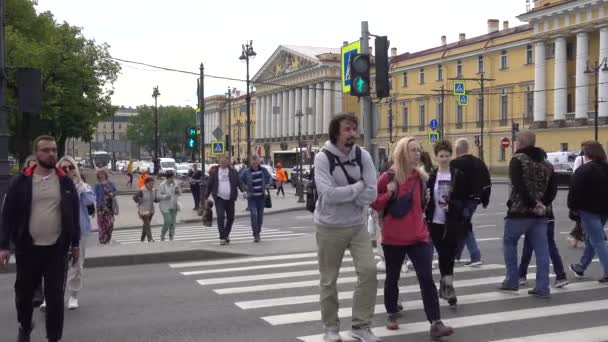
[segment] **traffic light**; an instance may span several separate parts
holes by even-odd
[[[350,94],[353,96],[361,97],[370,95],[370,59],[369,54],[356,54],[350,57],[350,69],[351,81]]]
[[[512,140],[515,141],[517,140],[519,132],[519,123],[514,123],[516,122],[512,123]]]
[[[376,87],[376,94],[378,98],[390,97],[389,69],[389,61],[388,54],[389,42],[386,36],[376,37],[375,42],[375,48],[376,54],[375,63],[375,67],[376,75],[375,73]]]
[[[186,143],[187,147],[191,149],[196,149],[197,145],[197,131],[196,127],[190,127],[186,129],[188,130],[187,131],[186,138],[187,136]]]

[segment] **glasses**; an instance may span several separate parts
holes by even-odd
[[[74,171],[75,169],[76,168],[72,165],[64,165],[63,167],[62,165],[62,170],[66,172],[70,171]]]

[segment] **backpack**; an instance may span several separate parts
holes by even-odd
[[[315,184],[314,167],[313,167],[309,175],[309,182],[308,182],[305,190],[306,192],[306,209],[311,212],[314,212],[316,208],[316,203],[318,199],[319,195]],[[336,165],[336,160],[338,160],[338,164],[342,169],[350,185],[356,183],[356,180],[352,179],[346,171],[344,167],[344,163],[339,162],[338,157],[326,149],[323,149],[322,152],[326,154],[329,164],[329,171],[332,175]],[[358,165],[360,169],[360,173],[363,174],[362,157],[362,151],[360,147],[356,145],[355,154],[355,159],[347,163],[354,162]]]

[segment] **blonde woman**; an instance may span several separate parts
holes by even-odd
[[[412,262],[420,287],[425,311],[427,318],[431,324],[430,335],[433,339],[451,335],[453,331],[452,327],[445,326],[441,321],[437,289],[434,282],[432,272],[432,248],[430,244],[429,232],[424,219],[424,210],[426,203],[426,187],[427,175],[425,171],[418,166],[420,162],[420,144],[415,138],[409,137],[399,140],[393,152],[393,165],[378,179],[378,195],[376,201],[371,205],[374,210],[384,212],[382,227],[382,246],[384,251],[386,267],[386,278],[384,288],[385,309],[388,314],[387,329],[394,330],[399,329],[399,288],[398,283],[404,260],[407,255]]]

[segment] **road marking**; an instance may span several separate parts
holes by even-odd
[[[260,257],[238,258],[234,258],[222,260],[207,261],[197,262],[190,262],[169,264],[169,267],[174,268],[181,268],[200,267],[221,265],[234,264],[248,263],[261,262],[281,260],[294,259],[301,259],[305,258],[318,257],[316,252],[311,253],[290,254],[286,254],[267,256]]]
[[[294,237],[303,236],[307,234],[299,233],[279,232],[275,233],[265,234],[262,231],[261,237],[263,241],[265,238],[278,237]],[[252,239],[252,236],[242,236],[233,238],[231,235],[231,242],[233,241],[248,240]],[[198,242],[202,243],[209,242],[217,242],[218,238],[216,236],[216,238],[200,240],[192,240],[192,243],[196,243]]]
[[[476,241],[478,242],[495,241],[502,240],[502,238],[477,238]]]
[[[281,306],[319,302],[319,297],[318,293],[313,295],[305,295],[258,300],[236,302],[235,305],[244,310]],[[499,277],[472,279],[459,281],[455,281],[454,283],[456,287],[478,286],[487,284],[490,279],[497,281],[503,281],[504,275]],[[417,284],[398,288],[400,289],[400,293],[415,293],[420,291],[420,286]],[[343,291],[338,293],[338,298],[341,300],[353,298],[353,291]],[[377,296],[382,296],[384,291],[382,288],[377,290]],[[415,274],[408,273],[404,277],[415,277]],[[491,265],[495,267],[498,266],[504,267],[500,265]],[[478,271],[484,270],[480,268]],[[458,273],[456,269],[454,273]]]
[[[237,287],[218,289],[214,289],[214,292],[221,295],[246,293],[255,292],[270,291],[274,290],[311,287],[319,287],[319,279],[297,282],[276,283],[242,287]],[[500,265],[485,265],[480,268],[463,267],[455,268],[455,272],[459,274],[471,272],[476,272],[482,270],[491,270],[504,269],[504,267]],[[337,281],[338,284],[356,283],[359,279],[355,276],[349,277],[339,277]],[[402,274],[402,278],[407,278],[415,275],[414,271],[411,271],[406,274]],[[384,280],[386,276],[385,273],[380,273],[376,276],[378,280]]]
[[[209,238],[218,237],[219,232],[199,233],[185,233],[176,231],[175,236],[176,240],[181,240],[195,238]],[[251,235],[253,231],[249,230],[233,230],[230,236],[236,236]],[[118,239],[135,239],[139,240],[141,236],[141,231],[131,236],[125,236],[115,237]],[[284,231],[273,229],[268,229],[261,232],[272,233],[284,232],[291,233],[288,231]]]
[[[517,293],[509,293],[497,291],[458,296],[458,305],[475,304],[524,298],[531,298],[527,288],[519,290]],[[271,325],[282,325],[318,321],[322,320],[320,311],[315,311],[294,313],[279,315],[260,317]],[[570,293],[591,290],[595,290],[604,287],[595,281],[589,281],[587,282],[580,282],[569,284],[566,288],[560,289],[553,289],[554,294],[560,293]],[[423,309],[424,307],[422,300],[410,300],[402,302],[405,311]],[[351,317],[352,308],[340,308],[338,314],[339,318]],[[387,313],[383,304],[375,306],[375,314],[382,314]],[[447,302],[441,300],[440,305],[444,307],[450,306]],[[502,277],[498,281],[502,281]]]
[[[197,280],[198,283],[203,286],[220,284],[233,283],[262,280],[286,278],[317,275],[319,274],[319,270],[306,270],[308,271],[289,272],[255,275],[243,276],[216,278],[205,279]],[[355,267],[341,267],[341,273],[351,272],[355,271]]]
[[[573,341],[582,342],[591,342],[606,341],[606,336],[608,336],[608,326],[603,326],[599,327],[596,327],[584,329],[563,331],[554,333],[543,334],[510,339],[499,340],[495,340],[491,342],[569,342]]]
[[[478,326],[506,322],[518,321],[580,313],[608,310],[608,300],[592,300],[594,301],[581,302],[570,304],[551,306],[541,306],[536,308],[492,313],[486,313],[478,315],[452,318],[444,322],[454,328],[461,328]],[[389,330],[384,327],[379,327],[372,329],[376,336],[381,337],[400,336],[426,332],[428,334],[429,326],[428,320],[419,322],[401,325],[399,330]],[[311,335],[297,338],[305,342],[323,342],[323,335]],[[342,332],[342,337],[344,341],[354,341],[351,337]]]
[[[482,228],[497,227],[497,225],[493,224],[489,225],[481,225],[475,226],[472,228]]]

